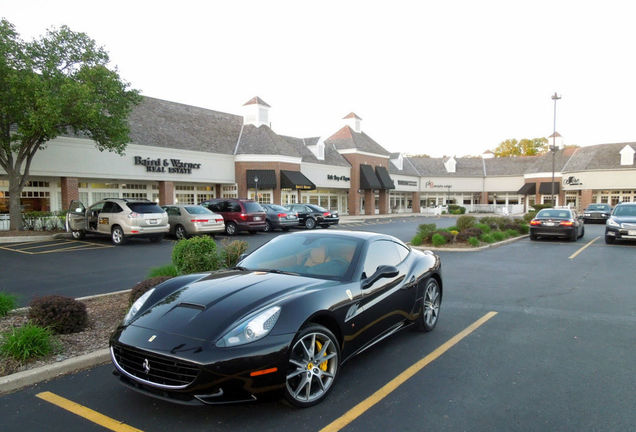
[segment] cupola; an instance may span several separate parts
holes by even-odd
[[[623,166],[632,165],[634,165],[634,155],[636,152],[630,145],[625,145],[620,152],[621,160],[620,164]]]
[[[244,125],[253,125],[258,127],[262,125],[270,126],[269,117],[269,111],[272,106],[269,105],[260,98],[256,96],[243,105],[243,109]]]
[[[444,162],[444,165],[448,173],[455,173],[456,171],[456,159],[453,157],[455,156],[452,156]]]
[[[359,133],[361,132],[361,123],[362,119],[354,113],[352,112],[343,118],[344,122],[345,120],[345,125],[349,126],[354,132]]]

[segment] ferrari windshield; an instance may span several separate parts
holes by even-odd
[[[277,237],[252,253],[240,263],[241,267],[250,270],[275,271],[287,272],[300,275],[327,279],[342,280],[348,277],[352,271],[352,264],[357,256],[363,241],[358,238],[329,235],[294,234]]]

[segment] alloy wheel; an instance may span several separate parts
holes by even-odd
[[[305,227],[310,230],[315,228],[316,224],[315,220],[311,218],[307,218],[305,222]]]
[[[185,228],[182,225],[178,225],[175,229],[175,235],[177,239],[182,240],[180,239],[184,239],[188,236],[187,235]]]
[[[112,243],[116,245],[120,245],[124,243],[124,235],[123,230],[119,227],[114,227],[112,230],[111,237]]]
[[[441,291],[438,283],[436,279],[432,278],[427,281],[424,291],[423,296],[422,311],[418,325],[419,330],[426,332],[433,330],[437,323],[441,304]]]

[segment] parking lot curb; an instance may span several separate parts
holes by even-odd
[[[110,350],[106,348],[76,357],[75,357],[56,363],[20,372],[2,377],[0,377],[0,395],[6,394],[34,384],[76,371],[93,367],[98,365],[107,363],[110,359]]]
[[[475,248],[445,248],[430,246],[432,247],[422,246],[414,246],[407,242],[412,248],[423,251],[429,250],[432,251],[459,252],[478,252],[486,249],[499,247],[528,237],[530,236],[526,234],[499,242],[482,246]]]

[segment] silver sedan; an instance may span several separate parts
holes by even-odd
[[[225,228],[223,216],[215,213],[204,207],[199,205],[179,204],[161,206],[168,214],[170,226],[170,233],[174,235],[179,239],[187,238],[192,235],[203,234],[212,234],[224,232]]]

